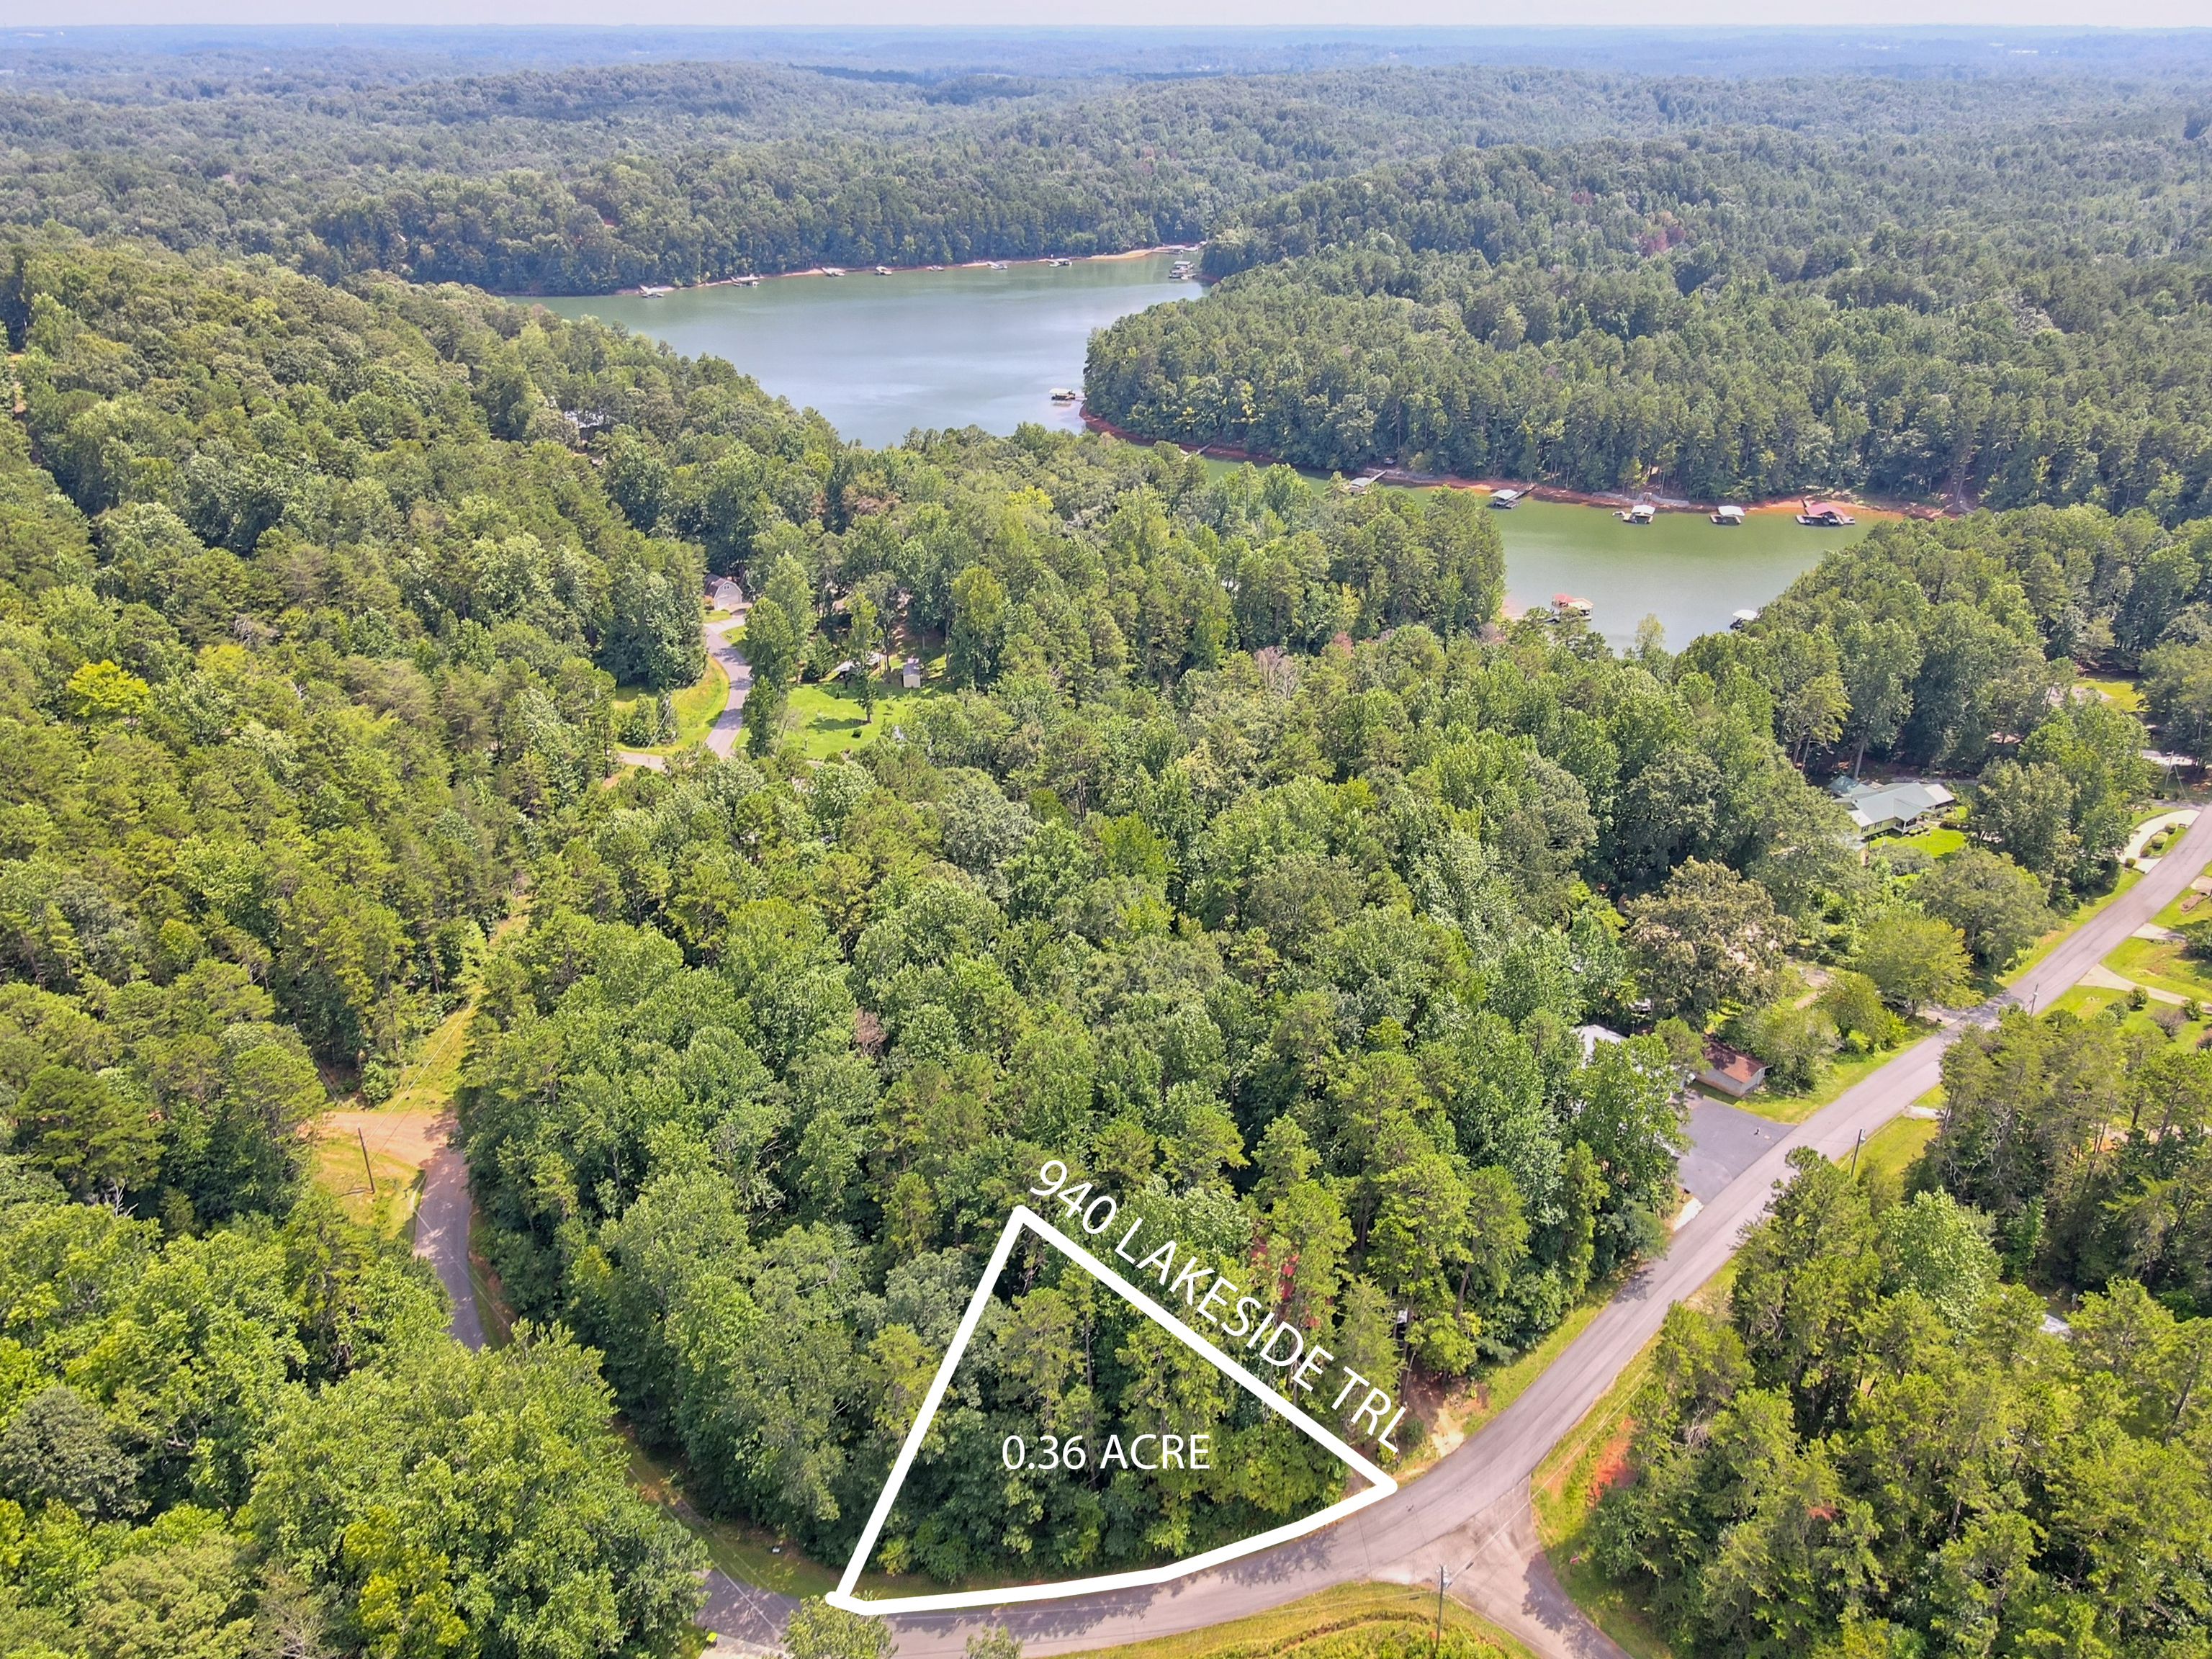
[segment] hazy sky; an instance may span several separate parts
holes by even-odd
[[[15,27],[116,23],[382,23],[838,24],[1124,24],[1132,21],[1126,0],[16,0],[8,7]],[[1782,7],[1769,0],[1518,0],[1510,4],[1447,0],[1396,0],[1383,15],[1335,0],[1186,0],[1161,26],[1213,24],[1362,25],[1901,25],[2196,27],[2208,22],[2207,0],[1798,0]]]

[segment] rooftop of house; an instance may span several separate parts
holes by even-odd
[[[1928,813],[1952,805],[1957,797],[1942,784],[1907,779],[1882,784],[1856,783],[1838,780],[1833,788],[1839,799],[1851,810],[1852,821],[1863,832],[1914,821]]]
[[[1705,1042],[1705,1073],[1717,1075],[1748,1088],[1763,1080],[1766,1069],[1765,1064],[1747,1053],[1709,1037]]]
[[[1580,1040],[1586,1061],[1594,1056],[1598,1043],[1619,1043],[1626,1040],[1623,1035],[1601,1024],[1589,1024],[1575,1028],[1575,1034]]]

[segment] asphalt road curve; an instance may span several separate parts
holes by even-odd
[[[746,612],[742,608],[731,617],[704,623],[702,629],[706,650],[725,669],[728,687],[725,705],[707,732],[705,742],[715,755],[726,758],[733,752],[743,731],[743,708],[751,684],[751,669],[729,635],[742,629]],[[623,763],[659,770],[666,769],[665,755],[617,748],[617,758]]]
[[[1435,1582],[1440,1566],[1454,1573],[1453,1593],[1550,1659],[1612,1659],[1621,1651],[1586,1622],[1559,1588],[1537,1547],[1527,1498],[1531,1475],[1554,1444],[1569,1433],[1659,1328],[1668,1306],[1696,1291],[1726,1263],[1744,1229],[1763,1214],[1791,1151],[1802,1145],[1839,1158],[1938,1083],[1942,1053],[1966,1028],[1991,1024],[2005,1006],[2045,1007],[2181,891],[2212,858],[2212,812],[2206,812],[2136,885],[2073,933],[2005,994],[1957,1017],[1853,1086],[1828,1107],[1767,1142],[1739,1139],[1731,1164],[1750,1158],[1676,1234],[1667,1254],[1638,1273],[1516,1401],[1427,1473],[1385,1501],[1306,1540],[1166,1585],[988,1611],[894,1620],[899,1659],[957,1659],[969,1634],[1001,1622],[1034,1654],[1080,1651],[1199,1628],[1257,1613],[1346,1581]],[[711,1572],[701,1623],[742,1646],[775,1647],[792,1602]],[[439,1263],[448,1286],[467,1284],[465,1264],[453,1274]]]

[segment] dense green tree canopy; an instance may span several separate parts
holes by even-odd
[[[1652,1379],[1639,1396],[1630,1474],[1600,1504],[1595,1547],[1607,1571],[1637,1590],[1670,1636],[1711,1653],[2020,1652],[2067,1637],[2116,1654],[2168,1654],[2202,1641],[2209,1610],[2200,1579],[2212,1517],[2201,1386],[2212,1325],[2176,1314],[2129,1278],[2083,1297],[2063,1334],[2048,1334],[2040,1300],[2021,1284],[2004,1284],[1987,1216],[1937,1187],[1899,1195],[1801,1152],[1795,1177],[1747,1243],[1724,1318],[1674,1309],[1661,1337]],[[2076,1022],[2061,1014],[2046,1029],[2055,1044],[2076,1043]],[[2008,1018],[2000,1045],[2039,1040],[2035,1027]],[[1962,1165],[1941,1150],[1923,1171],[1946,1182]],[[1967,1066],[1985,1047],[1971,1037],[1958,1053]],[[2140,1081],[2151,1087],[2162,1062],[2149,1060]]]
[[[1306,188],[1243,210],[1210,238],[1206,270],[1229,279],[1199,306],[1158,307],[1116,324],[1093,343],[1085,391],[1090,410],[1148,436],[1234,446],[1310,466],[1349,470],[1392,462],[1423,472],[1547,481],[1592,490],[1664,488],[1701,500],[1850,487],[1908,498],[2146,507],[2167,523],[2208,508],[2208,271],[2186,229],[2204,186],[2201,145],[2133,129],[1848,146],[1767,134],[1463,151]]]
[[[565,1340],[530,1338],[500,1354],[470,1357],[444,1335],[445,1299],[427,1269],[314,1194],[273,1217],[192,1237],[67,1197],[20,1159],[0,1170],[0,1645],[11,1653],[111,1656],[570,1651],[642,1656],[666,1652],[696,1604],[696,1546],[629,1489],[592,1356]]]
[[[1985,80],[1968,96],[1941,78],[1829,76],[1814,96],[1801,81],[1613,75],[1523,67],[1377,67],[1135,80],[1054,58],[1046,75],[851,74],[777,64],[635,62],[462,75],[368,52],[287,55],[282,67],[220,54],[188,70],[103,57],[94,48],[60,66],[29,57],[0,97],[0,219],[157,237],[173,249],[262,254],[333,279],[376,268],[424,282],[464,281],[507,292],[574,293],[836,264],[908,264],[1106,252],[1199,240],[1261,197],[1459,144],[1559,143],[1622,134],[1656,137],[1720,125],[1840,135],[1915,134],[1922,181],[1943,162],[1921,134],[1969,134],[2061,116],[2139,167],[2147,133],[2182,125],[2194,93],[2160,74],[2119,84],[2079,73]]]
[[[2191,297],[2183,252],[2145,243],[2066,288],[2026,248],[2020,294],[2076,336],[2172,317],[2171,406],[2063,488],[1948,471],[2002,500],[2082,501],[1882,527],[1732,634],[1619,656],[1572,617],[1506,618],[1498,522],[1470,493],[1316,489],[1286,466],[1212,468],[1176,449],[1041,430],[931,432],[868,453],[720,365],[461,289],[172,255],[45,228],[11,247],[1,295],[21,408],[0,441],[0,1072],[12,1156],[0,1332],[0,1512],[7,1618],[60,1652],[122,1650],[120,1632],[222,1653],[281,1626],[354,1652],[664,1651],[696,1601],[691,1548],[627,1492],[609,1412],[683,1467],[692,1500],[836,1557],[850,1547],[1008,1211],[1053,1158],[1149,1216],[1393,1396],[1522,1352],[1664,1236],[1679,1204],[1682,1070],[1717,1030],[1809,1085],[1832,1050],[1895,1042],[1898,1017],[2012,959],[2057,903],[2106,882],[2149,778],[2142,726],[2076,684],[2076,667],[2145,668],[2156,716],[2186,735],[2211,556],[2190,507]],[[1767,1389],[1757,1443],[1825,1493],[1880,1310],[1923,1370],[1925,1319],[1969,1327],[2030,1272],[2104,1294],[2204,1295],[2179,1118],[2100,1164],[2111,1100],[2022,1140],[1971,1126],[2040,1098],[1988,1082],[2039,1041],[2014,1023],[1960,1044],[1937,1182],[1894,1206],[1839,1188],[1759,1244],[1738,1287],[1741,1351],[1702,1416],[1668,1419],[1697,1468],[1714,1413]],[[1281,252],[1218,296],[1342,270],[1429,270],[1464,305],[1517,295],[1479,334],[1485,362],[1661,337],[1742,306],[1845,380],[1853,339],[2002,373],[2033,318],[1968,298],[1981,257],[1926,238],[1696,273],[1697,235],[1647,250],[1620,216],[1650,178],[1536,205],[1579,159],[1498,149],[1434,246]],[[985,1453],[1020,1425],[1213,1422],[1266,1479],[964,1484],[922,1474],[884,1534],[880,1565],[942,1581],[1158,1561],[1328,1499],[1334,1474],[1039,1255],[996,1301],[940,1439]],[[428,1029],[472,997],[459,1131],[483,1211],[478,1241],[526,1324],[514,1347],[471,1358],[443,1340],[435,1291],[306,1187],[302,1128],[338,1087],[380,1097]],[[695,680],[706,573],[742,577],[755,681],[746,756],[616,769],[614,700]],[[1823,778],[1868,767],[1942,767],[1966,799],[1963,852],[1859,851]],[[789,699],[870,647],[944,658],[944,677],[826,762],[790,740]],[[1768,161],[1753,144],[1607,153],[1719,203],[1728,180],[1863,165],[1812,138]],[[2190,176],[2155,134],[2110,148],[2146,238]],[[1772,1586],[1748,1579],[1680,1615],[1717,1643],[1765,1618]],[[1525,246],[1445,247],[1506,197],[1526,205]],[[2192,1059],[2144,1059],[2128,1100],[2190,1097]],[[1924,157],[1861,198],[1914,210]],[[1756,216],[1771,253],[1815,210]],[[1405,315],[1383,280],[1329,299]],[[1299,197],[1328,225],[1358,201],[1341,189]],[[2027,417],[1978,403],[1974,443]],[[1195,122],[1212,94],[1144,94]]]

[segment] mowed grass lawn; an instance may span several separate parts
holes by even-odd
[[[2192,887],[2179,893],[2152,918],[2154,924],[2165,927],[2185,930],[2195,925],[2212,923],[2212,893],[2197,891]]]
[[[2077,683],[2096,691],[2114,707],[2128,713],[2139,713],[2144,705],[2139,684],[2134,680],[2117,678],[2084,678]]]
[[[711,655],[699,681],[673,694],[672,707],[678,727],[676,743],[641,749],[624,744],[634,752],[669,755],[703,740],[728,700],[728,675]],[[653,695],[642,686],[617,687],[614,708],[616,727],[618,732],[633,699]]]
[[[872,722],[866,720],[859,695],[843,681],[799,685],[789,693],[787,711],[794,735],[809,757],[829,760],[847,750],[860,749],[881,736],[887,736],[902,718],[928,702],[949,694],[928,684],[910,691],[896,684],[882,685],[878,694]]]
[[[2097,1016],[2113,1018],[2114,1005],[2124,1005],[2128,993],[2106,988],[2077,987],[2055,1000],[2045,1012],[2064,1010],[2084,1018]],[[2154,1003],[2142,1011],[2128,1011],[2118,1019],[2122,1030],[2162,1037],[2166,1035],[2150,1017]],[[2179,1026],[2171,1040],[2192,1048],[2212,1031],[2212,1021],[2185,1022]]]
[[[1923,851],[1934,859],[1960,849],[1966,842],[1963,830],[1949,824],[1938,824],[1906,836],[1891,838],[1891,844],[1910,845]]]
[[[1118,1647],[1088,1650],[1079,1659],[1299,1659],[1308,1652],[1342,1655],[1347,1649],[1369,1650],[1389,1635],[1425,1651],[1439,1616],[1446,1632],[1458,1632],[1512,1659],[1527,1659],[1528,1649],[1449,1596],[1439,1602],[1432,1578],[1428,1586],[1361,1583],[1341,1584],[1260,1614]]]
[[[2148,988],[2168,991],[2179,995],[2212,1002],[2212,964],[2194,961],[2186,957],[2187,945],[2180,941],[2148,939],[2130,937],[2104,958],[2106,964],[2120,975]]]
[[[2212,963],[2191,959],[2186,939],[2155,939],[2130,936],[2106,957],[2103,964],[2119,975],[2144,986],[2212,1003]],[[2153,918],[2153,925],[2201,938],[2212,923],[2212,896],[2189,889],[2178,895]]]

